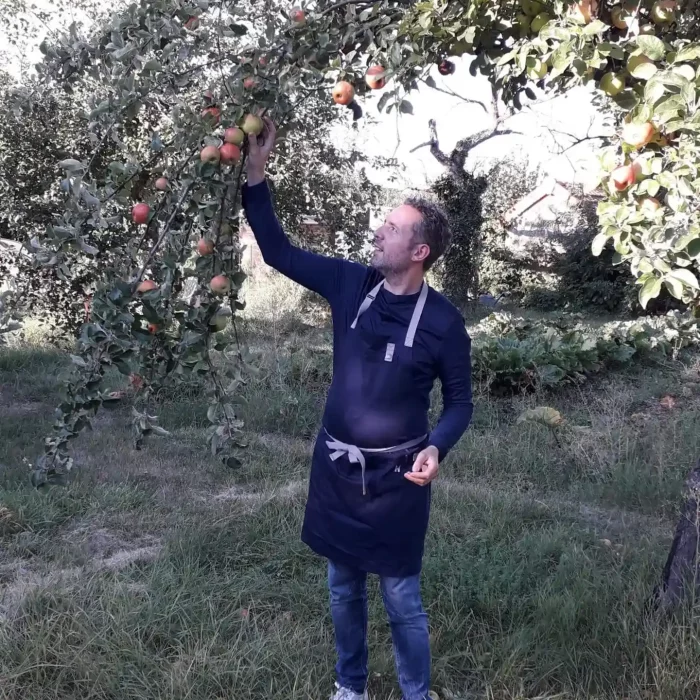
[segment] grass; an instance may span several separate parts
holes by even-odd
[[[312,309],[300,322],[297,291],[276,283],[252,299],[242,329],[262,369],[247,391],[246,421],[251,444],[244,468],[231,472],[204,451],[205,400],[196,386],[161,398],[160,421],[175,433],[136,452],[130,442],[128,408],[103,414],[94,432],[83,435],[73,449],[80,468],[73,486],[41,495],[28,488],[25,458],[33,460],[50,425],[66,357],[35,340],[0,352],[0,696],[3,700],[98,699],[264,700],[317,699],[329,697],[334,657],[323,564],[299,540],[312,436],[317,428],[330,371],[330,335]],[[687,699],[700,697],[698,612],[689,608],[670,619],[648,618],[644,608],[660,576],[678,515],[683,481],[700,452],[700,375],[693,359],[623,375],[610,375],[590,385],[546,395],[499,401],[478,395],[473,426],[445,464],[437,484],[424,571],[424,599],[430,615],[435,687],[444,699]],[[371,587],[371,695],[374,700],[398,700],[388,628],[374,581]],[[522,409],[544,404],[558,408],[573,426],[556,438],[545,428],[515,424]],[[659,400],[670,393],[676,406],[666,407]]]

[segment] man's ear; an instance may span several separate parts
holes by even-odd
[[[421,243],[416,246],[413,251],[412,260],[416,262],[424,262],[430,254],[430,249],[428,245],[424,243]]]

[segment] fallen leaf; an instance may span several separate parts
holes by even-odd
[[[669,395],[665,395],[659,402],[661,406],[669,410],[673,409],[676,404],[675,398]]]

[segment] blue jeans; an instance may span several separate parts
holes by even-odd
[[[397,673],[404,700],[427,700],[429,691],[431,658],[427,615],[423,609],[420,592],[420,576],[402,578],[380,577],[381,593],[390,623]],[[368,620],[367,603],[366,572],[329,562],[328,573],[330,593],[331,612],[335,631],[338,660],[336,667],[338,685],[362,694],[367,686],[368,669],[367,624]]]

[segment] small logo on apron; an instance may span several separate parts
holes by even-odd
[[[393,359],[395,348],[395,344],[390,342],[387,346],[385,356],[385,361],[390,363]]]

